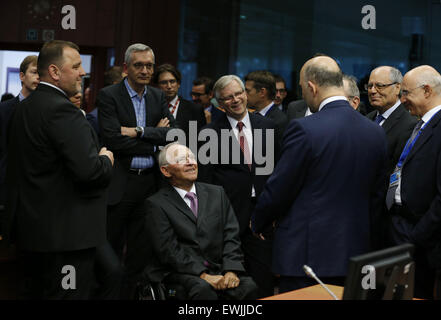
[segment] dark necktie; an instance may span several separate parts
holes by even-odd
[[[244,125],[242,121],[238,121],[237,125],[239,132],[239,140],[240,148],[242,152],[244,155],[245,162],[248,166],[251,171],[251,159],[250,155],[249,146],[245,135],[243,131],[243,129]]]
[[[385,118],[380,114],[378,114],[375,120],[375,124],[376,122],[379,126],[380,124]]]
[[[188,192],[184,197],[190,200],[190,207],[192,211],[196,218],[198,215],[198,202],[196,194],[192,192]]]

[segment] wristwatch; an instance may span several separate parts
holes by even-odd
[[[144,129],[144,128],[140,126],[137,126],[135,129],[135,131],[137,135],[137,137],[141,137],[142,133],[143,135]]]

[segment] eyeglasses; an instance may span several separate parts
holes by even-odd
[[[190,163],[196,163],[196,159],[194,155],[195,154],[190,153],[190,154],[179,156],[175,158],[172,164],[181,164],[179,165]]]
[[[375,83],[371,83],[365,84],[365,88],[366,90],[370,90],[375,86],[376,89],[380,91],[385,89],[385,88],[395,84],[397,84],[397,82],[394,82],[389,84]]]
[[[244,92],[244,90],[242,90],[242,91],[234,93],[235,94],[222,98],[217,98],[218,101],[226,103],[230,103],[235,100],[234,99],[238,98],[242,96]]]
[[[286,92],[286,89],[276,89],[276,93],[282,94]]]
[[[148,69],[149,70],[153,70],[155,65],[156,64],[149,63],[143,64],[145,63],[138,62],[134,64],[133,65],[133,66],[135,69],[141,71],[139,70],[144,70],[144,67]]]
[[[198,98],[204,95],[207,95],[207,93],[203,93],[193,92],[193,91],[189,93],[191,94],[189,95],[194,96]]]
[[[413,91],[417,89],[421,88],[425,86],[425,84],[421,85],[415,88],[408,90],[404,89],[401,91],[401,95],[405,97],[407,96]]]
[[[158,82],[159,85],[161,85],[165,86],[169,84],[171,85],[175,85],[177,82],[177,80],[176,79],[173,79],[169,80],[163,80]]]

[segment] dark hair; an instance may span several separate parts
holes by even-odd
[[[181,74],[173,65],[169,64],[162,64],[156,68],[156,70],[152,78],[152,80],[154,84],[158,84],[159,80],[159,77],[162,73],[167,72],[171,73],[175,78],[180,85],[181,81]]]
[[[251,81],[255,82],[253,87],[257,90],[259,90],[263,88],[266,88],[268,92],[268,98],[273,100],[275,98],[276,94],[276,84],[275,79],[272,73],[268,71],[255,71],[250,73],[244,78],[245,82],[247,81]]]
[[[193,81],[193,86],[205,85],[205,94],[209,94],[212,90],[213,91],[214,82],[211,78],[204,76],[198,78]]]
[[[312,81],[321,87],[336,87],[341,88],[343,85],[343,75],[340,69],[337,71],[329,70],[322,67],[318,67],[312,64],[305,68],[304,74],[306,83],[308,81]]]
[[[25,74],[30,65],[37,65],[37,63],[38,57],[35,55],[29,55],[24,59],[20,65],[20,72]]]
[[[122,80],[122,67],[118,66],[114,66],[110,68],[104,73],[104,85],[105,87],[113,84],[118,83]]]
[[[281,82],[285,83],[284,84],[286,90],[286,82],[283,77],[277,74],[273,74],[274,80],[275,78],[275,83]]]
[[[64,48],[69,47],[78,51],[79,53],[79,47],[75,44],[69,41],[57,40],[53,40],[45,43],[40,51],[38,58],[37,66],[37,70],[40,77],[47,75],[47,71],[48,67],[52,64],[58,65],[62,64],[63,60],[63,56]]]

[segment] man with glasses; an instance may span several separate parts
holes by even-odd
[[[193,81],[193,85],[191,93],[192,100],[196,104],[202,105],[204,109],[207,124],[217,120],[223,114],[223,110],[217,107],[213,103],[213,88],[214,82],[211,78],[205,77],[200,77]]]
[[[178,96],[178,92],[181,84],[181,73],[173,66],[169,64],[163,64],[157,68],[153,76],[153,83],[157,85],[164,93],[168,104],[169,110],[172,115],[176,120],[176,126],[180,128],[185,132],[187,145],[189,145],[190,138],[197,140],[197,136],[193,137],[190,137],[189,126],[189,122],[192,121],[196,122],[197,128],[197,132],[206,124],[206,120],[203,107],[201,105],[197,105]]]
[[[424,298],[433,298],[435,272],[441,270],[441,186],[441,79],[441,75],[433,68],[429,66],[420,66],[406,73],[403,80],[401,101],[405,108],[409,109],[411,114],[421,119],[416,125],[408,142],[403,150],[393,173],[390,177],[390,182],[386,202],[390,215],[390,246],[409,242],[417,245],[414,258],[416,263],[415,286],[415,297]]]
[[[276,93],[274,101],[275,106],[285,113],[286,113],[286,109],[287,105],[283,103],[287,95],[287,90],[285,80],[279,75],[274,74],[273,76],[274,76],[276,87]]]
[[[222,186],[231,202],[239,224],[239,231],[245,262],[245,268],[259,287],[259,297],[269,296],[274,294],[273,276],[271,272],[272,250],[272,226],[266,229],[262,238],[254,237],[249,227],[251,213],[267,179],[270,174],[256,174],[256,169],[266,165],[256,161],[257,150],[261,149],[263,153],[274,159],[278,151],[277,140],[270,140],[267,145],[267,136],[270,131],[275,131],[274,122],[270,119],[248,112],[247,105],[247,96],[244,85],[240,78],[234,75],[227,75],[220,78],[214,86],[214,92],[217,100],[225,112],[217,121],[210,123],[206,127],[216,131],[219,143],[216,155],[209,154],[217,160],[200,167],[200,181],[215,184]],[[232,155],[237,149],[240,153],[240,163],[234,163]],[[231,139],[221,139],[225,131],[233,135]],[[223,160],[226,153],[230,155],[227,162]],[[262,135],[256,134],[256,129],[261,129]]]
[[[392,173],[403,149],[417,121],[415,117],[411,116],[400,102],[400,95],[401,83],[403,78],[401,73],[398,69],[388,66],[380,66],[371,72],[368,84],[366,85],[369,101],[372,107],[376,109],[367,115],[368,118],[374,121],[384,129],[388,140],[388,156],[387,171],[389,175]]]
[[[148,86],[153,75],[155,59],[151,48],[143,44],[138,43],[128,47],[125,54],[124,71],[128,76],[119,83],[104,88],[98,93],[97,102],[102,140],[115,155],[115,169],[108,194],[107,231],[108,239],[115,251],[125,264],[128,279],[122,298],[132,298],[134,293],[134,285],[138,271],[138,267],[144,264],[137,261],[140,257],[137,253],[137,247],[147,245],[139,243],[138,238],[144,224],[145,212],[143,205],[144,200],[157,191],[158,176],[154,157],[157,147],[166,143],[166,135],[169,129],[174,126],[175,120],[171,115],[163,92],[159,89]],[[123,251],[126,246],[126,253],[124,258]]]

